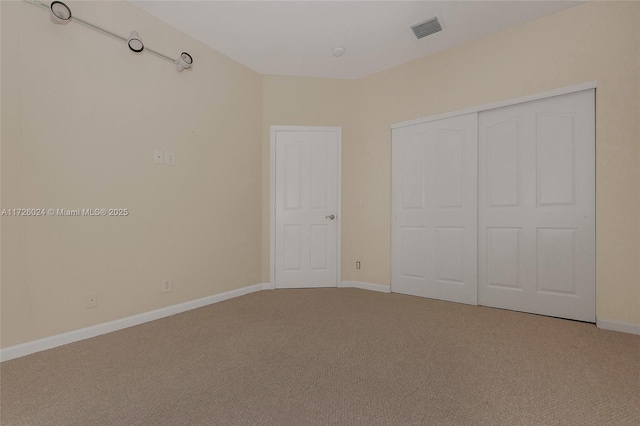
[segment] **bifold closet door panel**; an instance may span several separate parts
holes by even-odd
[[[477,114],[475,113],[392,130],[392,291],[402,293],[471,304],[477,304]]]
[[[595,149],[594,90],[588,90],[483,112],[479,113],[479,174],[478,191],[479,248],[478,303],[483,305],[586,321],[595,321]]]

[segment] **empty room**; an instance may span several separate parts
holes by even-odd
[[[62,1],[0,1],[0,425],[640,425],[640,1]]]

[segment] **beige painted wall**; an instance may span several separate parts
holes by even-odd
[[[173,65],[149,54],[132,55],[124,44],[73,22],[65,27],[50,23],[47,11],[21,2],[2,2],[2,208],[129,208],[130,216],[122,218],[56,217],[2,217],[2,292],[1,347],[9,346],[258,283],[260,279],[262,77],[125,2],[71,2],[73,14],[125,36],[135,28],[149,47],[170,55],[189,50],[195,60],[194,71],[178,73]],[[152,164],[153,148],[176,150],[177,165],[173,167]],[[98,308],[85,309],[85,295],[97,291]],[[173,292],[161,294],[161,280],[168,275],[173,278]]]
[[[640,66],[640,2],[592,2],[351,82],[344,87],[348,98],[326,96],[327,91],[316,91],[309,89],[326,86],[343,87],[340,82],[278,78],[273,90],[266,90],[271,78],[265,78],[263,142],[263,166],[268,164],[267,128],[269,124],[304,125],[306,117],[314,117],[313,125],[346,125],[343,143],[342,279],[390,285],[390,125],[398,122],[594,80],[598,80],[597,105],[597,316],[601,319],[640,324],[640,190],[640,131],[638,124],[640,113],[638,102]],[[268,227],[268,218],[263,218],[263,280],[268,280]],[[316,115],[316,111],[328,112],[348,101],[353,106],[344,111],[339,122],[332,114]],[[268,184],[263,184],[263,212],[269,199]],[[284,88],[297,91],[283,99]],[[357,259],[363,263],[359,272],[353,267]],[[354,201],[359,195],[364,202],[359,207]],[[263,180],[268,179],[268,171],[263,171]]]
[[[71,208],[124,207],[132,212],[127,218],[1,218],[1,348],[269,280],[269,125],[343,126],[342,279],[389,285],[390,275],[390,127],[392,123],[597,79],[597,317],[640,325],[640,32],[640,3],[590,3],[357,80],[339,80],[260,76],[124,2],[72,3],[75,14],[124,35],[135,27],[148,45],[166,53],[189,50],[195,58],[195,71],[178,74],[171,65],[150,55],[133,55],[120,43],[75,24],[64,27],[51,24],[44,10],[23,3],[1,2],[2,88],[1,207]],[[152,165],[151,156],[154,148],[175,149],[178,163],[175,167]],[[174,291],[161,295],[159,286],[163,277],[173,276]],[[98,308],[84,308],[86,293],[98,293]],[[356,272],[354,261],[361,260],[363,269]]]

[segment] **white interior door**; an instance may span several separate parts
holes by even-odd
[[[275,252],[273,258],[274,275],[273,280],[275,288],[336,287],[338,279],[339,227],[339,162],[341,133],[339,128],[307,128],[273,127],[272,134],[275,162],[272,166],[275,171],[274,211],[275,219]]]
[[[482,112],[479,116],[479,304],[490,306],[593,322],[595,318],[595,165],[594,90],[589,90]]]
[[[476,304],[477,300],[477,113],[395,129],[392,135],[392,291],[402,293],[471,304]]]

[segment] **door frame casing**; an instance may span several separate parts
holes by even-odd
[[[341,273],[341,190],[342,183],[341,179],[342,133],[342,127],[305,126],[270,125],[270,207],[269,211],[270,217],[270,280],[268,285],[264,286],[265,289],[275,289],[275,265],[276,243],[276,213],[275,208],[276,186],[276,136],[278,132],[335,132],[337,136],[337,201],[336,224],[336,287],[340,287]]]

